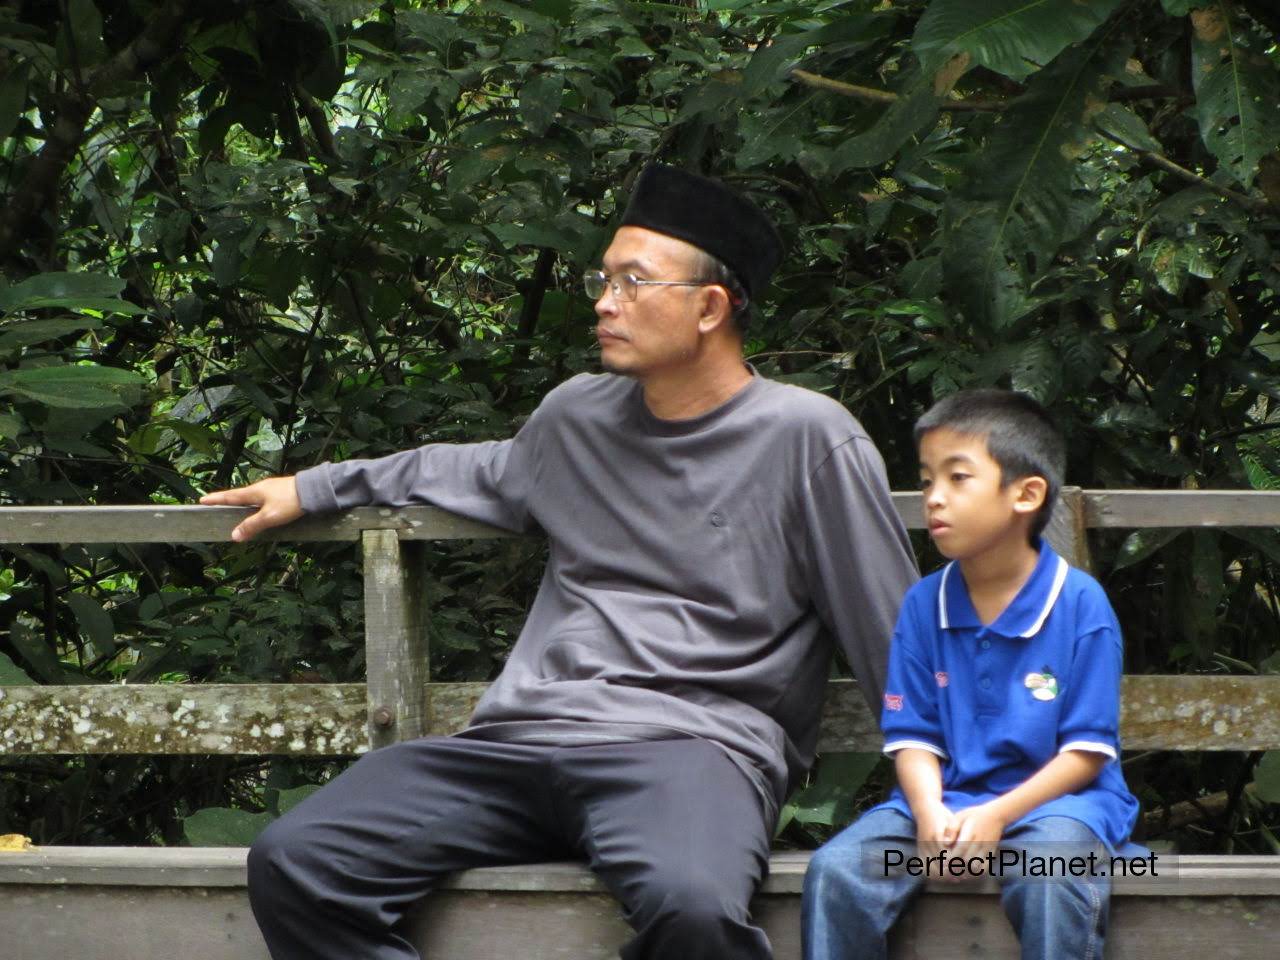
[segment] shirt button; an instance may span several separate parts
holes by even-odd
[[[991,644],[992,643],[988,640],[985,639],[980,642],[980,647],[985,650],[990,648]]]
[[[986,690],[991,688],[991,682],[990,678],[984,677],[980,681],[980,685],[982,689]]]
[[[712,513],[710,516],[711,525],[718,527],[724,526],[725,520],[723,516],[719,513]]]

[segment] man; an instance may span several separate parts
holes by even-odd
[[[764,960],[771,955],[766,935],[748,922],[749,901],[765,876],[771,833],[786,790],[812,759],[833,632],[874,707],[879,705],[891,629],[901,596],[917,576],[905,531],[890,500],[880,457],[862,429],[840,405],[822,395],[762,379],[743,360],[741,323],[781,257],[781,241],[765,214],[723,184],[662,165],[641,174],[602,267],[584,278],[595,306],[605,375],[580,375],[552,391],[512,441],[425,447],[376,460],[331,464],[203,498],[204,503],[261,505],[232,535],[238,540],[311,511],[424,502],[510,529],[546,531],[551,553],[537,597],[507,664],[459,736],[410,741],[372,752],[265,831],[250,853],[250,896],[267,942],[276,960],[353,957],[404,960],[418,956],[398,925],[406,909],[444,873],[472,866],[582,857],[617,896],[635,933],[621,957]]]

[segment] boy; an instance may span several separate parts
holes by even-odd
[[[927,876],[951,879],[993,871],[1000,877],[1002,904],[1020,939],[1023,958],[1102,958],[1109,892],[1105,854],[1086,876],[1038,879],[1028,870],[995,867],[1020,850],[1034,857],[1087,855],[1101,844],[1113,852],[1125,845],[1138,809],[1119,768],[1118,720],[1122,641],[1114,614],[1100,586],[1084,572],[1070,568],[1040,537],[1063,481],[1065,444],[1043,409],[1027,396],[1000,390],[968,390],[949,396],[926,413],[915,429],[929,534],[950,564],[916,584],[905,597],[892,642],[882,718],[886,753],[894,756],[899,786],[887,800],[816,852],[806,876],[802,912],[805,960],[876,960],[887,956],[887,933]]]

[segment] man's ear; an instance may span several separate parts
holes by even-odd
[[[699,318],[699,333],[708,334],[729,324],[732,316],[732,305],[728,292],[723,286],[712,284],[699,289],[701,308]]]
[[[1015,498],[1013,507],[1016,513],[1033,514],[1043,506],[1047,496],[1047,481],[1042,477],[1033,475],[1019,479],[1015,483]]]

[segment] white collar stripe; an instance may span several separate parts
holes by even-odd
[[[948,579],[954,565],[954,561],[947,564],[943,571],[938,595],[939,615],[940,627],[947,630],[950,626],[947,612],[946,599],[947,587]]]
[[[1021,636],[1027,638],[1034,636],[1042,627],[1062,590],[1069,568],[1067,562],[1059,555],[1052,585],[1047,597],[1045,605],[1037,619]]]

